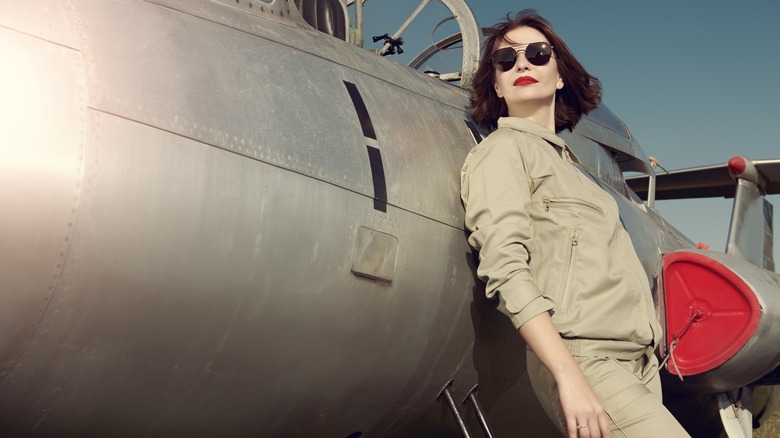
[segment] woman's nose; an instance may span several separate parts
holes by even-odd
[[[528,68],[528,62],[525,55],[525,49],[521,49],[516,51],[517,59],[516,57],[515,67],[518,71],[523,70],[527,70]]]

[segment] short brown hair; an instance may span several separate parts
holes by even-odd
[[[557,132],[574,127],[583,115],[596,108],[601,101],[601,83],[595,76],[590,75],[576,59],[570,50],[548,22],[532,9],[525,9],[512,18],[508,14],[505,19],[491,27],[493,33],[485,42],[483,54],[476,74],[468,108],[472,117],[478,124],[491,131],[496,128],[498,118],[507,115],[508,110],[505,102],[496,95],[493,89],[493,85],[496,72],[491,59],[491,55],[501,40],[511,43],[506,37],[507,32],[519,27],[530,27],[542,33],[553,47],[555,57],[558,61],[558,72],[564,81],[564,88],[557,91],[555,99],[555,128]]]

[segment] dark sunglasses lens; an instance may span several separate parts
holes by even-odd
[[[546,43],[533,43],[528,45],[524,51],[524,55],[528,62],[534,65],[539,66],[546,65],[550,60],[552,53],[551,47]],[[517,52],[515,48],[507,47],[494,52],[491,58],[493,63],[497,69],[503,72],[507,71],[513,68],[517,60]]]
[[[548,63],[551,57],[551,49],[549,45],[545,43],[532,43],[527,46],[525,53],[526,59],[532,64],[538,66],[544,65]]]
[[[502,49],[496,50],[492,55],[492,61],[496,68],[503,72],[512,69],[516,62],[517,58],[517,53],[514,48],[508,47]]]

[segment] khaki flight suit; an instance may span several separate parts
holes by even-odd
[[[461,176],[461,196],[466,208],[465,225],[472,232],[468,241],[479,253],[478,275],[486,284],[486,296],[500,298],[499,308],[518,328],[531,318],[547,311],[565,343],[582,368],[613,422],[613,436],[663,436],[667,438],[687,435],[662,404],[657,362],[652,352],[662,335],[655,311],[650,285],[627,232],[622,226],[616,201],[593,181],[574,166],[569,149],[560,137],[534,121],[506,116],[498,120],[498,129],[471,151],[465,161]],[[555,382],[533,353],[528,351],[528,370],[536,393],[549,416],[564,430]]]

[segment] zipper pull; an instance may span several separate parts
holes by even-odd
[[[571,237],[572,242],[572,246],[577,246],[578,244],[578,240],[577,231],[573,229]]]
[[[548,199],[544,199],[543,201],[545,208],[545,212],[549,212],[550,202],[550,200]]]

